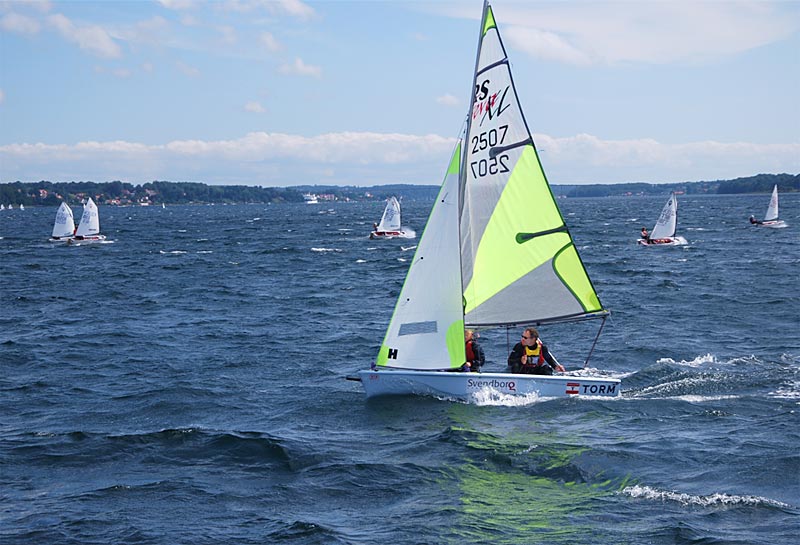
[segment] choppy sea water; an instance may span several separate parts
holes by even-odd
[[[800,195],[781,195],[781,214],[791,226],[781,231],[749,227],[746,217],[763,213],[769,196],[679,197],[679,231],[691,244],[672,248],[636,247],[640,227],[651,228],[667,197],[565,200],[558,201],[602,301],[612,312],[588,367],[622,378],[621,399],[509,399],[493,396],[467,403],[412,396],[366,400],[360,386],[344,377],[368,366],[376,354],[413,252],[414,240],[369,241],[367,234],[382,212],[382,203],[100,208],[101,227],[114,243],[68,247],[47,242],[56,208],[0,211],[0,543],[179,543],[418,544],[422,543],[565,544],[795,544],[800,534],[800,289]],[[598,323],[542,328],[542,338],[568,367],[582,367]],[[483,331],[488,370],[500,370],[519,331]],[[403,223],[421,233],[431,203],[406,202]]]

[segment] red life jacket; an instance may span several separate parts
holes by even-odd
[[[472,347],[473,341],[471,340],[466,342],[465,348],[466,356],[466,361],[472,363],[476,358]]]

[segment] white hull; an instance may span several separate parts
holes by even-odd
[[[660,242],[649,241],[649,242],[642,239],[638,239],[638,244],[646,246],[674,246],[687,245],[688,241],[684,237],[680,236],[674,237],[668,237],[657,239]]]
[[[97,243],[101,243],[106,241],[106,235],[88,235],[82,237],[78,236],[71,238],[67,241],[70,244],[80,245],[81,244]]]
[[[425,395],[452,399],[467,400],[484,390],[506,395],[523,396],[535,396],[546,398],[581,396],[600,397],[619,397],[621,392],[620,379],[562,375],[547,376],[500,373],[482,373],[392,370],[363,370],[358,372],[358,376],[368,397],[391,395]]]
[[[411,234],[404,231],[374,231],[370,233],[370,239],[380,239],[403,238],[415,238]]]
[[[58,243],[65,243],[70,241],[74,238],[71,236],[64,236],[58,238],[52,237],[48,240],[51,242]]]
[[[771,228],[782,228],[787,227],[787,224],[782,220],[773,220],[769,221],[765,221],[760,224],[758,224],[758,226]]]

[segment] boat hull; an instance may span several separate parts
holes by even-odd
[[[467,400],[482,392],[496,392],[500,394],[518,396],[534,396],[550,398],[582,396],[599,397],[619,397],[621,393],[620,379],[564,375],[549,376],[501,373],[477,373],[430,371],[383,370],[363,370],[357,374],[368,398],[389,395],[420,395]]]
[[[106,235],[87,235],[85,236],[76,236],[70,239],[66,242],[69,244],[77,245],[93,243],[101,243],[106,241]]]
[[[674,246],[687,245],[688,241],[684,237],[680,236],[674,237],[667,237],[659,239],[652,239],[648,241],[644,239],[638,239],[638,244],[646,246]]]
[[[774,228],[783,228],[788,225],[782,220],[770,220],[764,221],[757,225],[761,227]]]
[[[380,239],[403,238],[412,238],[404,231],[374,231],[370,233],[370,239]]]

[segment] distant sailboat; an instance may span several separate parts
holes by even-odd
[[[413,238],[413,234],[402,229],[401,222],[401,210],[400,203],[396,197],[392,196],[387,201],[380,223],[373,225],[374,229],[370,234],[370,239],[393,238]]]
[[[779,219],[778,190],[777,183],[773,189],[771,197],[766,214],[765,215],[764,220],[760,221],[751,215],[750,220],[751,224],[762,226],[764,227],[779,228],[787,227],[787,225],[784,221]]]
[[[19,206],[19,210],[20,210],[24,211],[25,209],[24,204],[20,204]]]
[[[424,395],[465,400],[477,395],[564,397],[583,395],[617,397],[621,394],[620,379],[580,374],[539,375],[504,372],[459,372],[466,361],[465,328],[507,328],[604,318],[608,315],[598,298],[548,184],[518,99],[507,56],[490,5],[484,3],[465,139],[458,142],[397,301],[383,341],[371,369],[346,378],[360,381],[368,397],[393,394]]]
[[[92,199],[89,197],[84,205],[83,212],[80,222],[74,237],[74,241],[81,242],[98,242],[103,241],[107,238],[100,233],[99,213],[96,205]]]
[[[65,242],[73,238],[75,231],[75,227],[73,213],[71,209],[66,202],[62,202],[59,208],[58,208],[50,241],[55,242]]]
[[[653,229],[648,238],[639,238],[638,244],[649,246],[675,246],[688,244],[687,240],[681,236],[676,236],[677,222],[677,201],[675,193],[673,192],[664,207]]]

